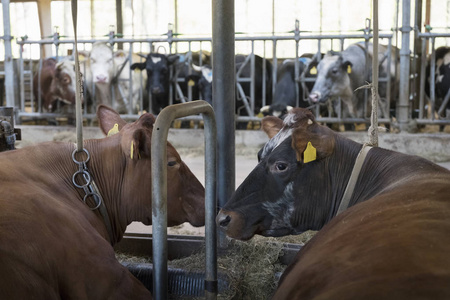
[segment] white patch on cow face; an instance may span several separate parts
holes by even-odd
[[[285,140],[291,136],[292,132],[292,125],[296,122],[295,115],[296,114],[287,114],[283,122],[284,124],[283,128],[274,136],[265,145],[261,155],[261,159],[263,158],[270,153],[277,147]]]
[[[103,43],[94,44],[92,49],[90,53],[90,66],[94,83],[109,83],[112,77],[113,73],[113,53],[110,47]]]
[[[153,64],[156,64],[160,62],[161,61],[161,57],[157,57],[151,56],[151,61],[152,59]]]
[[[264,202],[263,206],[267,211],[273,218],[271,229],[292,228],[291,221],[292,214],[293,214],[295,209],[294,206],[294,188],[293,190],[294,183],[290,182],[286,187],[281,197],[277,201],[273,202]]]
[[[213,79],[212,71],[213,70],[207,67],[202,67],[202,76],[209,82],[207,83],[211,83]]]

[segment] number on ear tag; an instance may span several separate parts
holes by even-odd
[[[312,146],[311,142],[308,142],[307,146],[304,152],[304,161],[302,162],[307,163],[316,160],[317,156],[316,155],[316,148],[313,146]]]

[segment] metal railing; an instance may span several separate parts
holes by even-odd
[[[294,57],[287,57],[295,60],[295,80],[304,87],[306,83],[314,82],[315,78],[305,78],[304,74],[300,74],[298,60],[302,52],[302,46],[306,43],[316,43],[316,55],[319,60],[323,49],[327,46],[332,50],[343,51],[350,43],[363,42],[366,48],[372,37],[369,24],[360,34],[333,34],[319,35],[300,32],[297,22],[292,34],[275,36],[236,36],[236,44],[247,43],[249,52],[241,68],[236,74],[236,95],[243,105],[236,110],[243,112],[237,115],[236,121],[260,121],[256,104],[257,100],[264,106],[274,100],[266,98],[267,91],[271,89],[273,99],[277,78],[277,65],[284,59],[277,55],[280,51],[280,45],[286,41],[291,42],[295,53]],[[138,52],[145,54],[157,51],[162,46],[170,53],[175,53],[181,49],[185,49],[188,56],[195,51],[211,51],[211,37],[185,37],[175,36],[169,31],[166,37],[134,39],[118,38],[111,32],[107,39],[97,40],[91,39],[79,40],[79,48],[89,49],[93,43],[99,41],[108,42],[112,50],[120,43],[127,51],[130,62],[133,53]],[[20,101],[18,105],[18,117],[49,118],[62,116],[58,111],[54,113],[45,111],[42,107],[42,98],[33,96],[33,78],[42,63],[42,58],[37,61],[26,57],[19,57]],[[421,72],[420,85],[420,101],[419,108],[413,108],[411,100],[410,118],[417,118],[418,123],[448,123],[447,119],[425,113],[426,100],[432,107],[437,103],[433,92],[429,95],[430,101],[426,99],[424,89],[425,72]],[[169,104],[182,103],[193,101],[192,88],[185,81],[183,77],[171,78],[169,93]],[[326,113],[316,108],[317,121],[331,123],[369,123],[369,108],[366,104],[363,118],[343,118],[341,111],[334,112],[330,110]],[[57,54],[64,48],[68,49],[73,48],[74,41],[55,36],[51,39],[34,41],[25,39],[17,42],[21,48],[47,45],[52,44]],[[385,85],[387,90],[385,102],[385,107],[395,107],[394,103],[398,98],[398,94],[391,95],[392,82],[398,83],[398,71],[393,79],[389,71],[385,76],[380,77],[379,82]],[[398,57],[392,57],[393,41],[393,34],[379,34],[380,39],[385,41],[388,55],[384,58],[388,65],[394,64],[398,61]],[[132,120],[138,118],[138,113],[132,110],[131,104],[132,92],[131,70],[129,70],[130,90],[128,95],[121,95],[122,98],[127,98],[129,104],[126,112],[122,113],[123,117]],[[255,79],[255,55],[261,56],[263,60],[262,86],[256,86]],[[137,102],[140,109],[150,111],[151,96],[145,94],[144,86]],[[449,34],[438,34],[424,33],[419,35],[423,43],[430,42],[434,50],[434,39],[449,37]],[[91,106],[85,105],[84,110],[84,118],[89,119],[95,118],[95,109],[96,105],[95,100]],[[266,61],[272,64],[271,87],[266,84],[267,74]],[[380,123],[389,123],[396,112],[393,108],[389,114],[379,119]],[[301,96],[296,85],[297,105],[301,99],[306,99],[309,92],[306,88]],[[240,76],[244,67],[250,68],[250,76],[246,77]],[[421,69],[425,70],[427,61],[424,55],[421,59]],[[255,99],[256,89],[261,89],[262,99]],[[200,120],[200,116],[191,116],[184,118],[191,120]],[[187,60],[188,74],[194,71]],[[369,92],[365,92],[365,103],[368,103]],[[181,84],[187,85],[187,90],[181,89]],[[436,111],[442,114],[442,104]],[[250,89],[243,89],[244,84],[250,85]],[[178,74],[178,70],[171,70],[171,74]],[[141,77],[140,84],[144,85],[145,80]],[[432,58],[430,67],[434,68],[434,62]],[[432,89],[434,85],[431,77],[430,82]],[[120,95],[112,93],[114,98]],[[414,113],[418,110],[418,116]]]

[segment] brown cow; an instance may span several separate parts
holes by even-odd
[[[97,112],[101,129],[106,133],[117,124],[119,132],[103,139],[85,140],[84,147],[91,153],[87,166],[102,196],[111,223],[112,233],[108,233],[107,226],[97,210],[92,211],[83,201],[84,191],[75,187],[71,178],[78,169],[71,157],[75,147],[72,143],[50,142],[0,154],[0,236],[0,299],[151,299],[150,292],[124,267],[116,259],[112,245],[121,239],[128,224],[134,221],[140,221],[147,225],[152,223],[151,198],[151,162],[150,155],[152,130],[155,119],[151,114],[144,114],[135,123],[126,124],[113,109],[101,105]],[[168,224],[172,226],[188,221],[195,226],[204,226],[204,188],[183,162],[173,146],[169,143],[167,148],[168,172]],[[81,156],[77,160],[83,160]]]
[[[363,146],[350,140],[315,122],[313,114],[306,110],[296,108],[282,121],[270,116],[263,120],[263,127],[271,139],[259,154],[260,162],[237,190],[231,199],[222,209],[217,218],[218,223],[232,238],[249,239],[255,234],[274,236],[300,233],[309,229],[319,230],[327,224],[299,253],[295,262],[285,272],[273,299],[450,299],[450,197],[450,171],[420,157],[407,155],[379,148],[373,148],[367,153],[349,201],[350,208],[336,216],[358,154]]]
[[[58,62],[53,58],[46,58],[43,62],[40,72],[40,80],[39,77],[39,73],[36,73],[33,80],[33,92],[36,99],[42,98],[42,106],[45,111],[54,112],[58,107],[58,101],[60,105],[68,105],[73,107],[75,103],[75,78],[74,63],[73,61],[65,60]]]

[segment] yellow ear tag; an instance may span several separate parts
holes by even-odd
[[[351,74],[352,70],[350,65],[348,65],[347,69],[347,73],[350,74]]]
[[[302,162],[307,163],[316,160],[317,156],[316,155],[316,148],[313,146],[312,146],[311,142],[308,142],[307,146],[304,152],[304,161]]]
[[[114,128],[111,128],[108,132],[107,136],[110,136],[115,134],[119,132],[118,125],[116,122],[113,127]]]
[[[131,144],[130,154],[130,158],[133,159],[134,145],[134,141],[132,141]]]
[[[195,85],[195,83],[191,78],[188,82],[188,86],[192,86],[191,87]]]
[[[315,75],[317,74],[317,69],[314,65],[310,70],[310,74]]]

